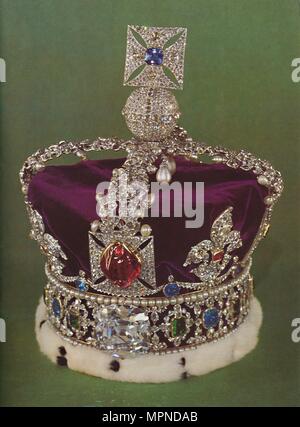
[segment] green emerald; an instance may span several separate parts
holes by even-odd
[[[73,313],[71,312],[69,316],[69,320],[70,326],[74,329],[79,329],[80,325],[79,315],[77,313],[73,312]]]
[[[186,332],[186,323],[184,318],[176,318],[172,321],[171,326],[171,333],[173,338],[180,337],[178,336],[183,336]]]

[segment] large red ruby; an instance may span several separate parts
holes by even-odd
[[[127,245],[118,241],[107,246],[101,256],[100,263],[101,269],[104,275],[109,279],[122,288],[126,288],[130,286],[135,279],[140,275],[141,271],[141,263],[138,257],[131,248]]]

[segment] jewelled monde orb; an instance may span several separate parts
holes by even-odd
[[[129,245],[121,242],[114,242],[105,248],[100,259],[100,266],[104,275],[118,286],[122,288],[126,288],[130,286],[135,279],[141,274],[141,259]]]
[[[141,140],[148,141],[159,141],[165,139],[174,129],[180,116],[179,106],[175,97],[172,93],[165,89],[161,88],[150,88],[142,87],[135,90],[129,97],[122,112],[125,118],[126,124],[135,137]]]
[[[148,351],[149,344],[147,338],[149,333],[150,325],[148,315],[141,309],[133,306],[129,307],[113,305],[104,306],[97,311],[97,321],[95,331],[97,340],[100,348],[105,348],[106,350],[115,352],[124,351],[132,353],[144,353]]]

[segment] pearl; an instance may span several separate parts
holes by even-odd
[[[99,220],[94,220],[91,224],[91,230],[92,232],[96,232],[98,230],[99,224]]]
[[[174,158],[170,157],[171,158],[168,158],[166,163],[169,170],[172,175],[176,172],[176,162]]]
[[[266,198],[265,196],[264,203],[269,206],[273,203],[273,198],[269,196],[267,196]]]
[[[269,185],[269,182],[266,176],[262,175],[260,175],[257,179],[257,180],[260,185],[267,186]]]
[[[151,235],[152,229],[150,225],[148,224],[143,224],[141,227],[140,231],[142,236],[145,237],[147,237]]]
[[[39,172],[45,169],[45,165],[42,163],[39,163],[35,164],[35,171],[38,172]]]
[[[218,163],[222,163],[224,160],[225,159],[221,156],[215,156],[211,159],[215,162]]]
[[[157,172],[156,176],[157,182],[162,183],[169,183],[171,180],[171,174],[167,166],[160,166],[159,170]]]
[[[22,193],[26,195],[28,191],[28,184],[27,186],[26,184],[22,186]]]

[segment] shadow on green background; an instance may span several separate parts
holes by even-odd
[[[97,0],[6,1],[0,0],[0,54],[7,62],[7,82],[1,85],[1,187],[2,191],[1,254],[1,298],[0,315],[7,322],[7,343],[0,343],[0,405],[132,406],[271,405],[299,405],[299,389],[300,381],[299,346],[291,341],[291,320],[299,316],[298,264],[299,238],[299,198],[297,190],[299,182],[299,141],[300,85],[291,81],[292,58],[300,57],[299,4],[296,0],[212,0],[151,0]],[[223,144],[233,148],[244,148],[270,160],[283,174],[286,186],[284,194],[276,208],[269,237],[256,251],[254,271],[257,295],[264,309],[264,321],[257,349],[238,363],[205,376],[171,384],[145,385],[111,382],[82,375],[53,365],[39,353],[34,334],[34,316],[36,305],[44,284],[43,261],[35,244],[26,237],[29,231],[18,180],[18,172],[25,158],[34,151],[63,139],[82,139],[116,135],[126,137],[128,133],[120,112],[131,89],[122,87],[127,24],[188,27],[184,92],[176,93],[182,112],[181,122],[193,136],[212,144]]]

